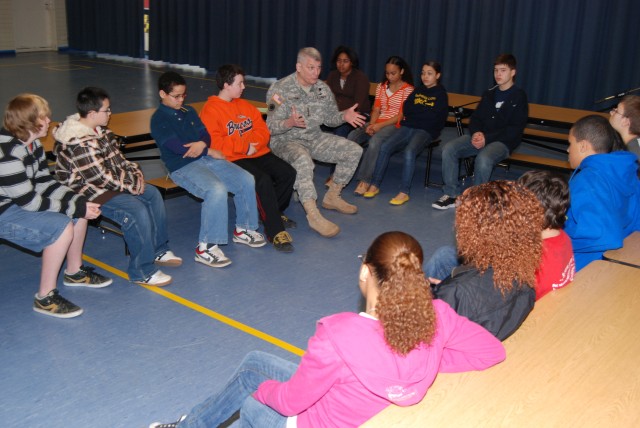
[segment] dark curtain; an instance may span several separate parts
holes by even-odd
[[[68,36],[69,47],[72,49],[140,58],[144,56],[143,45],[143,0],[66,0]]]
[[[201,66],[213,71],[222,63],[240,63],[251,76],[282,77],[293,72],[298,48],[314,45],[324,54],[325,77],[332,51],[339,44],[349,45],[358,51],[362,68],[374,82],[382,77],[385,59],[392,55],[400,55],[408,61],[417,80],[421,64],[427,60],[438,60],[443,66],[443,81],[449,91],[477,95],[493,84],[493,60],[501,52],[512,52],[518,59],[517,83],[527,91],[531,102],[589,109],[607,107],[593,101],[640,85],[640,56],[636,53],[640,42],[637,20],[640,14],[640,1],[634,0],[150,0],[150,59]]]

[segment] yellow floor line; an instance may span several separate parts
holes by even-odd
[[[305,353],[303,350],[277,338],[216,312],[198,304],[183,298],[162,288],[150,286],[140,285],[144,288],[207,316],[239,330],[282,348],[301,357]],[[128,275],[124,272],[84,254],[82,259],[100,268],[124,279],[129,280]]]

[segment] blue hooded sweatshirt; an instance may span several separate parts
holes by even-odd
[[[593,155],[586,157],[572,175],[569,184],[571,202],[564,229],[571,239],[575,256],[576,270],[579,270],[592,261],[601,259],[605,251],[622,247],[624,238],[633,232],[640,230],[640,181],[637,175],[638,166],[636,155],[626,151],[617,151],[610,153]]]

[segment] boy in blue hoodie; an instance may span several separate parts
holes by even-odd
[[[638,166],[635,154],[625,151],[613,151],[617,136],[615,131],[603,116],[591,115],[578,120],[570,130],[568,151],[570,166],[575,169],[569,182],[570,197],[571,201],[565,225],[565,230],[572,240],[577,272],[593,260],[601,259],[605,251],[622,247],[624,238],[633,232],[640,230],[640,182],[637,177]]]

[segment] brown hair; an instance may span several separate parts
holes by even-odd
[[[504,294],[512,290],[513,284],[535,286],[535,272],[539,266],[542,250],[541,232],[543,228],[544,213],[540,203],[532,192],[513,182],[501,180],[482,184],[468,189],[459,199],[459,205],[456,209],[456,235],[459,252],[465,262],[473,265],[481,272],[485,272],[489,267],[493,268],[495,286]]]
[[[50,117],[51,113],[48,103],[44,98],[34,94],[25,93],[17,96],[10,101],[5,110],[3,125],[12,135],[23,141],[27,141],[30,137],[31,133],[36,134],[40,131],[41,125],[38,123],[38,119],[43,119],[46,117]]]
[[[395,231],[383,233],[375,239],[364,256],[363,263],[366,263],[378,282],[379,293],[376,305],[376,313],[383,327],[386,342],[394,351],[401,355],[406,355],[421,343],[430,344],[436,332],[436,317],[429,285],[422,270],[423,252],[419,243],[411,236],[402,232]]]
[[[632,95],[627,95],[619,102],[625,106],[625,115],[630,121],[629,133],[633,135],[640,135],[640,96]]]
[[[545,212],[545,220],[543,228],[562,229],[566,219],[566,213],[568,209],[570,200],[568,185],[565,178],[549,171],[526,171],[516,182],[525,187],[534,193],[542,205]]]

